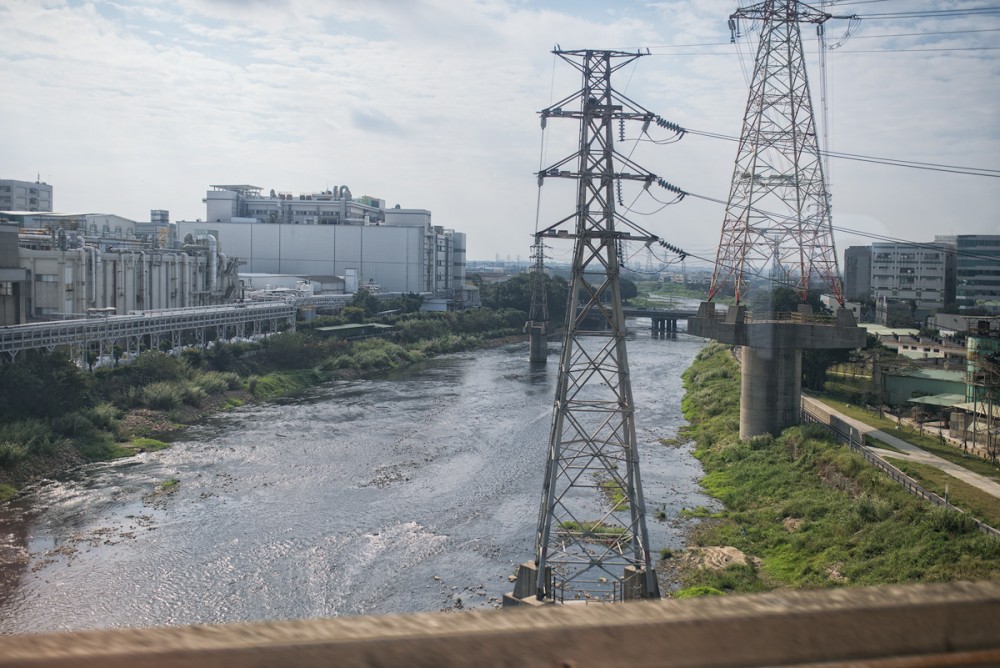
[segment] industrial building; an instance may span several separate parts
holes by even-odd
[[[193,236],[184,242],[173,242],[166,211],[154,211],[149,225],[112,214],[69,214],[19,208],[0,212],[0,325],[24,324],[31,321],[83,317],[97,313],[125,315],[130,312],[214,305],[234,301],[239,297],[238,259],[224,254],[216,238],[206,235]],[[52,187],[45,184],[29,184],[39,186],[39,202],[52,203]],[[144,234],[141,226],[152,226]]]
[[[227,253],[246,259],[241,271],[247,274],[279,274],[303,276],[356,276],[360,286],[377,285],[384,292],[422,293],[459,302],[463,300],[466,258],[465,234],[433,225],[430,211],[419,209],[386,208],[384,200],[365,196],[354,198],[347,185],[317,193],[296,195],[272,191],[266,196],[260,187],[248,185],[213,185],[206,195],[206,221],[177,221],[177,237],[211,235],[225,246]]]
[[[5,179],[0,179],[0,211],[21,211],[44,212],[53,210],[53,191],[51,185],[39,181],[33,182]]]
[[[954,301],[954,283],[948,278],[953,275],[954,253],[948,245],[942,243],[917,245],[908,243],[874,243],[872,247],[872,262],[871,267],[872,297],[877,300],[881,298],[910,301],[914,303],[916,311],[921,312],[925,315],[943,308]]]

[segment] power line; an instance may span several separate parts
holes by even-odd
[[[840,232],[909,246],[928,249],[941,249],[940,242],[914,242],[904,239],[831,225],[831,229],[836,232]],[[976,254],[968,251],[960,251],[956,248],[952,251],[957,256],[965,258],[995,262],[997,257]],[[727,206],[728,204],[725,200],[693,193],[687,193],[688,196]],[[774,216],[779,214],[768,213],[751,206],[751,210],[755,213]],[[688,252],[688,256],[698,259],[705,259]]]
[[[851,39],[874,39],[892,37],[901,37],[943,35],[964,34],[990,32],[999,32],[1000,28],[994,28],[992,29],[958,30],[950,31],[935,31],[904,33],[894,33],[871,35],[854,35]]]
[[[838,52],[841,54],[860,54],[883,53],[910,52],[939,52],[962,51],[975,51],[996,50],[1000,49],[1000,47],[944,47],[940,48],[906,48],[902,49],[896,48],[891,49],[869,50],[844,50]]]
[[[974,167],[952,165],[919,161],[913,161],[841,152],[820,150],[820,154],[834,158],[909,168],[960,174],[1000,178],[1000,170]],[[685,128],[685,133],[730,141],[740,141],[737,137],[716,133],[696,130]]]
[[[944,10],[932,10],[868,14],[860,17],[864,20],[872,20],[898,18],[939,18],[959,16],[973,16],[1000,13],[1000,6],[995,6],[991,7],[986,7]]]

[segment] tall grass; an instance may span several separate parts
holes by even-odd
[[[742,442],[738,436],[738,377],[734,360],[723,346],[707,346],[685,374],[684,414],[691,423],[687,431],[697,440],[696,453],[706,472],[701,485],[726,508],[696,529],[693,541],[702,545],[733,545],[752,557],[751,564],[719,571],[701,570],[688,574],[685,586],[745,592],[782,587],[808,588],[963,579],[1000,579],[1000,542],[976,530],[973,524],[953,513],[948,514],[911,495],[847,449],[826,439],[822,431],[810,426],[792,426],[777,437],[764,436]]]

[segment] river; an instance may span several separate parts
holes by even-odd
[[[9,505],[0,554],[19,556],[23,565],[7,572],[16,579],[0,609],[0,633],[267,620],[496,607],[518,562],[531,559],[558,364],[558,345],[553,341],[547,366],[528,365],[526,343],[438,357],[423,364],[368,379],[328,383],[295,398],[238,408],[189,429],[169,449],[78,469],[60,480],[41,483]],[[704,342],[683,332],[656,339],[643,320],[631,321],[628,345],[650,539],[653,550],[683,546],[682,508],[711,503],[696,484],[702,472],[689,448],[660,445],[682,426],[680,376]]]

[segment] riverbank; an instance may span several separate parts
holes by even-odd
[[[218,414],[182,432],[169,448],[120,461],[91,465],[31,488],[5,507],[19,524],[9,531],[26,563],[6,604],[0,604],[0,634],[124,626],[146,626],[454,610],[489,609],[511,586],[508,578],[516,564],[531,558],[551,426],[552,402],[558,380],[558,342],[550,343],[548,364],[528,364],[526,343],[519,342],[446,355],[354,380],[323,383],[291,397],[255,402]],[[697,486],[703,471],[687,445],[671,449],[657,445],[680,429],[681,376],[704,343],[684,334],[659,338],[636,326],[628,342],[644,494],[651,514],[646,524],[654,554],[663,546],[681,549],[683,523],[676,520],[682,508],[712,504]]]
[[[397,337],[400,342],[378,339],[350,342],[327,339],[311,325],[296,333],[279,334],[254,344],[218,344],[207,350],[186,350],[179,358],[154,351],[145,352],[128,365],[113,369],[102,369],[89,377],[67,360],[47,359],[40,365],[54,376],[71,379],[66,384],[88,398],[60,409],[54,405],[51,416],[33,415],[0,424],[0,502],[13,498],[20,490],[40,480],[55,478],[91,462],[113,460],[165,447],[186,429],[217,413],[250,403],[291,395],[323,382],[357,379],[423,362],[437,355],[471,349],[499,346],[525,339],[511,323],[524,320],[520,313],[479,311],[473,324],[451,318],[410,317]],[[12,386],[20,377],[9,372],[4,380]],[[17,390],[7,387],[7,395]]]
[[[788,428],[778,437],[763,436],[744,441],[739,440],[739,369],[724,345],[706,346],[683,376],[686,393],[682,405],[689,424],[683,434],[697,442],[695,453],[704,466],[703,488],[725,506],[719,513],[703,508],[688,509],[686,514],[704,520],[691,533],[689,544],[697,549],[666,554],[660,566],[666,580],[674,583],[678,596],[764,591],[785,588],[816,588],[934,581],[1000,579],[1000,542],[981,533],[965,515],[936,508],[906,493],[845,448],[829,441],[823,432],[807,425]],[[698,557],[697,552],[729,555],[713,565]]]

